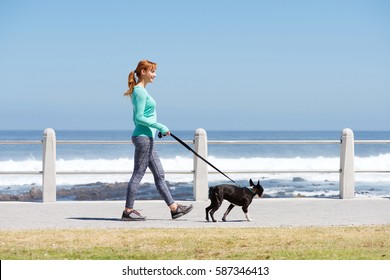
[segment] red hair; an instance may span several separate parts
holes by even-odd
[[[129,88],[124,94],[124,96],[128,96],[130,97],[133,91],[134,87],[138,81],[136,83],[135,75],[136,73],[139,81],[139,78],[142,70],[149,71],[155,71],[157,67],[157,64],[153,62],[147,60],[143,60],[138,63],[137,68],[133,71],[131,71],[128,77],[128,88]]]

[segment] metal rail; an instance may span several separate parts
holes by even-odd
[[[208,144],[213,145],[223,144],[236,145],[307,145],[305,144],[315,145],[340,144],[342,140],[208,140]],[[56,143],[58,144],[73,145],[92,145],[123,145],[132,144],[132,141],[99,141],[77,140],[57,140]],[[0,145],[28,145],[41,144],[44,142],[41,140],[5,140],[0,141]],[[355,144],[390,144],[390,140],[354,140]],[[175,141],[156,141],[155,144],[179,144]],[[195,142],[192,140],[186,140],[182,141],[188,144],[192,144]]]
[[[28,145],[41,144],[44,142],[41,140],[14,140],[10,141],[6,140],[8,141],[0,141],[0,145]]]
[[[319,144],[317,145],[332,144],[339,144],[342,142],[339,140],[208,140],[208,144],[219,144],[240,145],[308,145],[306,144],[314,145]]]

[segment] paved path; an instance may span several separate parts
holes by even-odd
[[[205,208],[209,205],[209,201],[201,202],[183,202],[183,204],[194,204],[194,210],[186,216],[173,221],[168,210],[163,201],[136,201],[136,209],[146,216],[147,220],[143,222],[124,222],[120,219],[125,201],[79,202],[33,203],[29,202],[0,202],[0,230],[39,229],[62,229],[91,228],[98,229],[121,228],[214,228],[237,227],[297,227],[330,226],[377,225],[390,225],[390,199],[354,199],[350,200],[305,198],[293,198],[291,199],[255,199],[249,207],[251,222],[246,221],[241,209],[237,207],[233,209],[229,216],[227,222],[221,222],[221,218],[228,205],[226,201],[217,212],[215,216],[220,222],[214,223],[205,221]]]

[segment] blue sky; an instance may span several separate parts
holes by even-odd
[[[199,127],[216,130],[340,130],[347,127],[357,130],[390,130],[390,1],[270,1],[228,1],[179,1],[83,0],[51,1],[45,0],[27,1],[1,0],[0,8],[0,129],[42,129],[49,127],[56,129],[133,129],[131,101],[122,95],[127,86],[127,75],[142,58],[158,62],[157,79],[147,89],[157,102],[159,120],[173,130],[193,130]]]

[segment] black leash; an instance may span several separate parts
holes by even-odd
[[[237,183],[216,167],[200,155],[196,152],[189,146],[179,138],[173,134],[171,132],[170,135],[171,136],[176,140],[182,145],[185,147],[209,165],[219,172],[219,173],[223,175],[235,184],[237,184]],[[159,139],[160,138],[164,137],[163,136],[160,131],[158,134]]]

